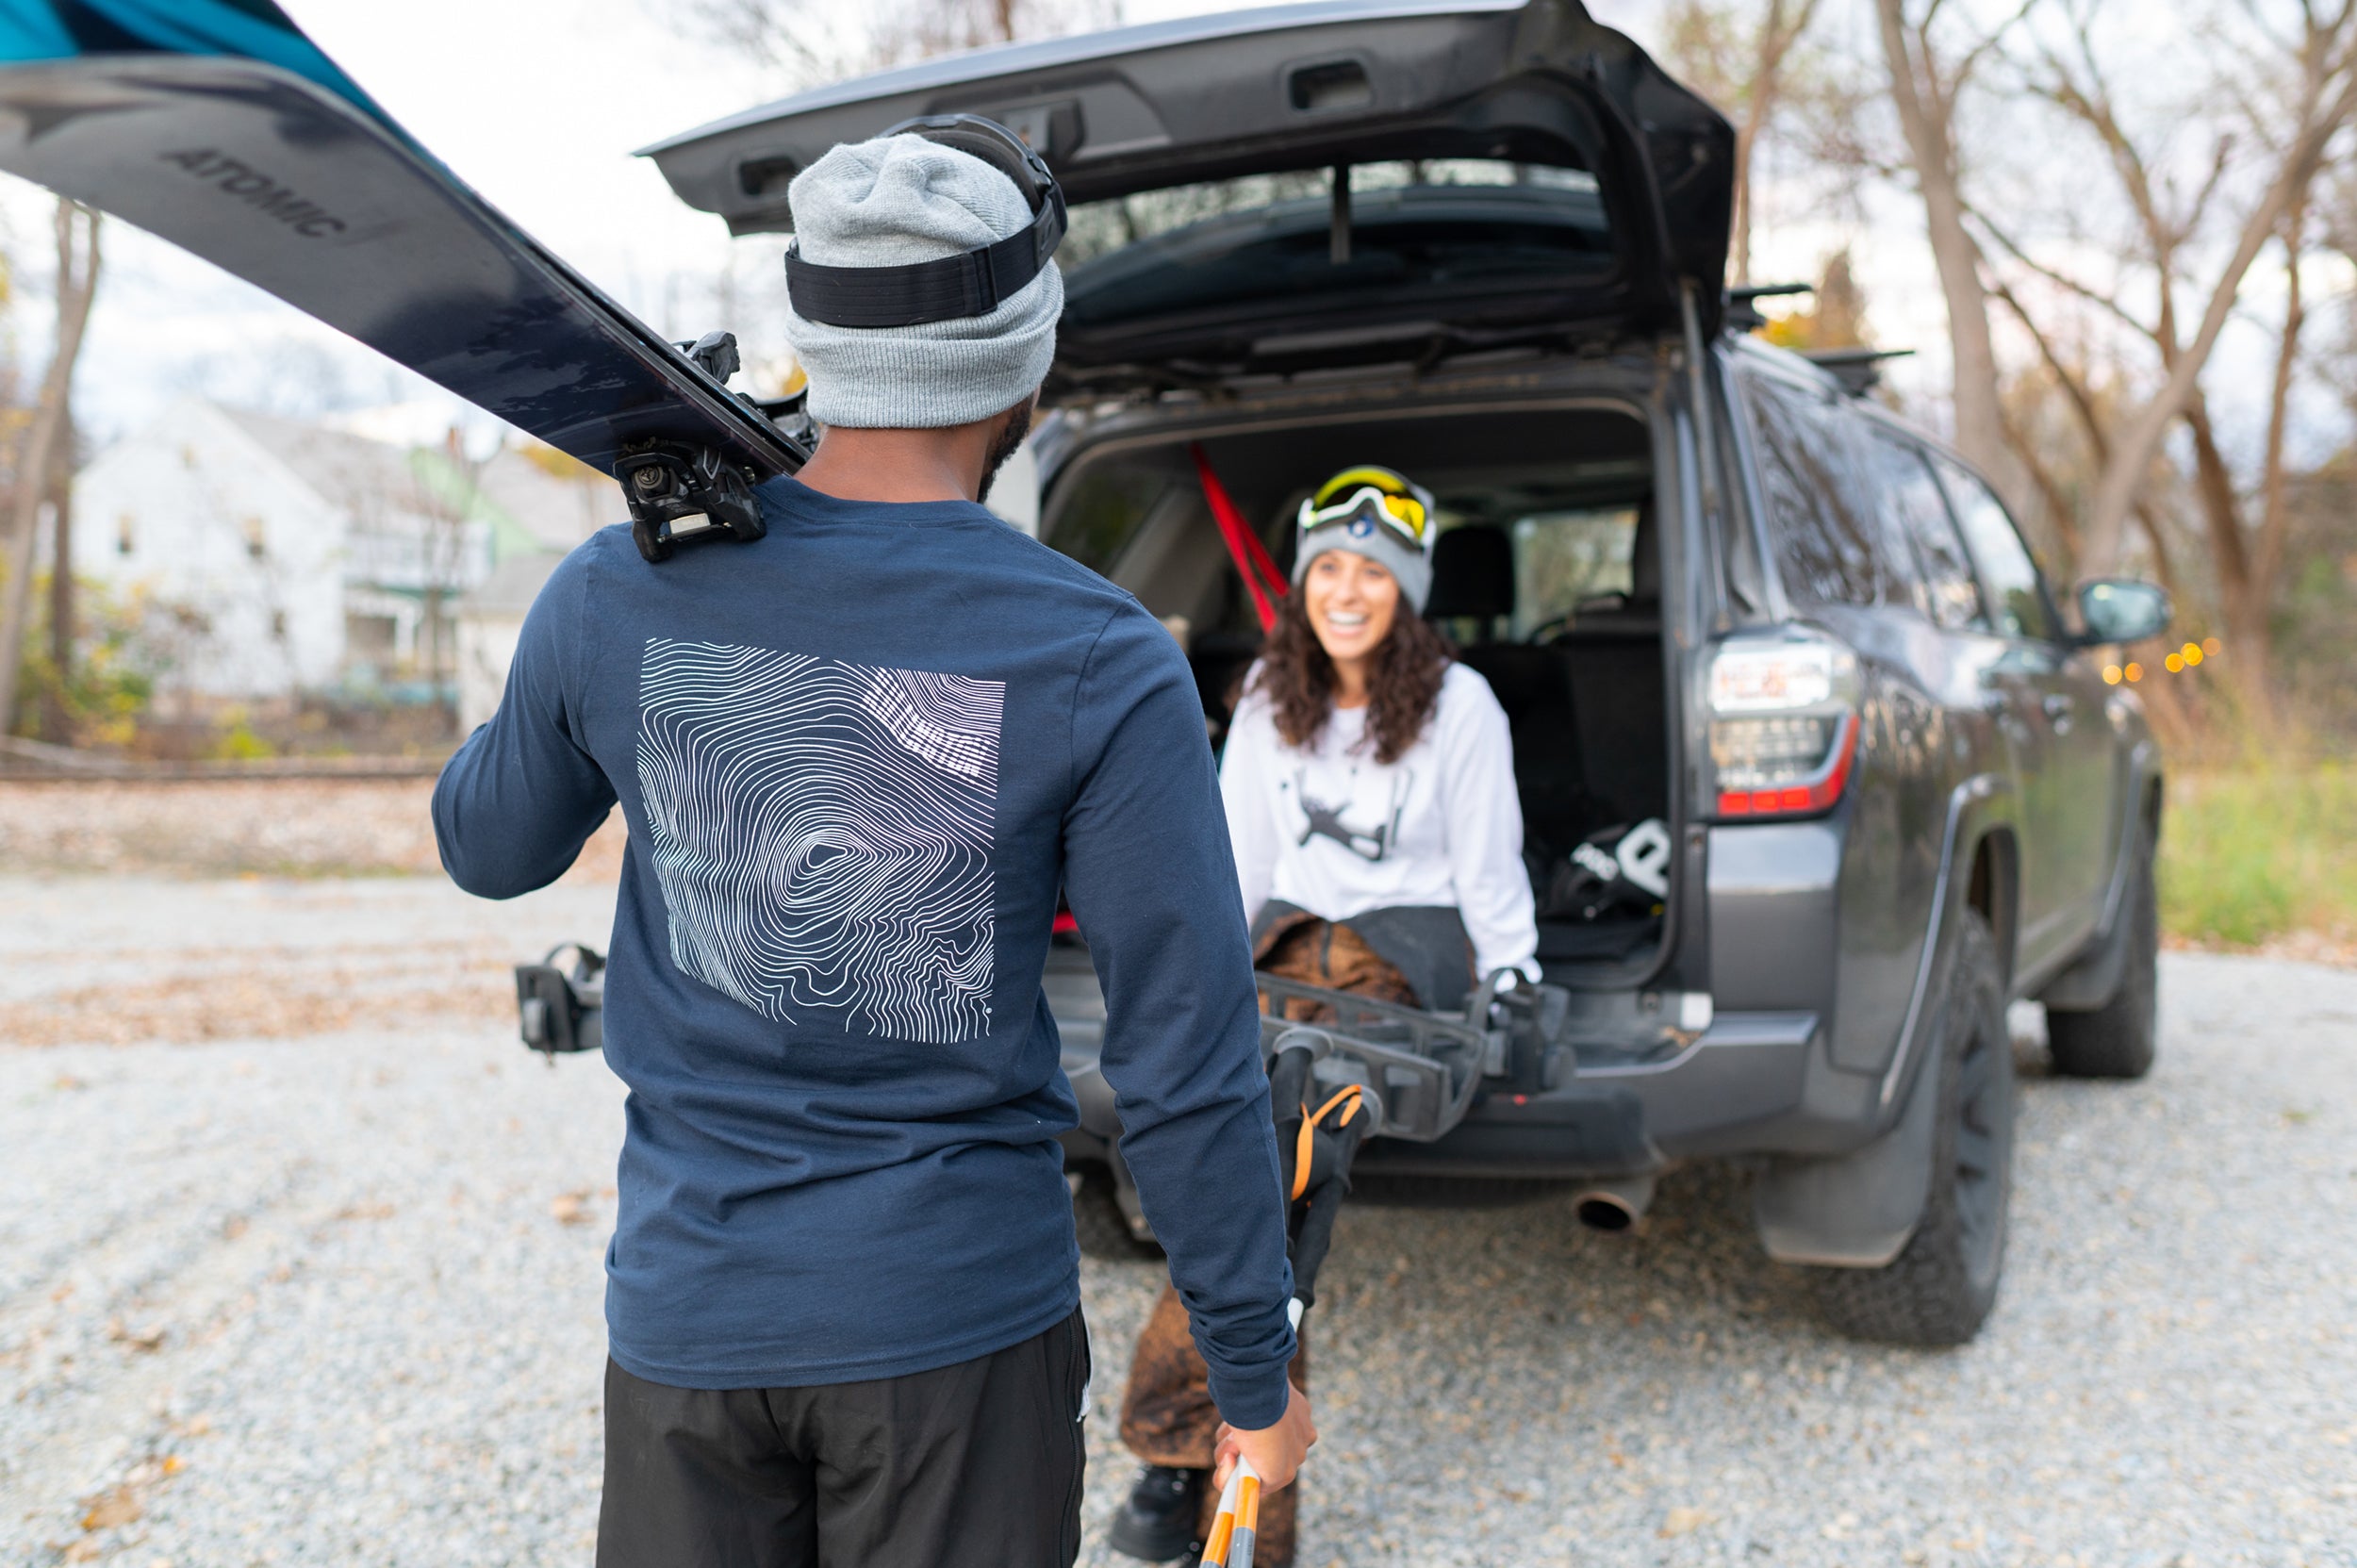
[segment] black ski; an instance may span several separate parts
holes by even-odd
[[[463,398],[619,480],[644,553],[658,560],[678,541],[701,536],[758,536],[762,527],[750,487],[806,461],[806,450],[721,384],[736,367],[733,342],[715,334],[685,354],[623,309],[474,192],[396,124],[269,0],[21,0],[0,8],[0,167],[163,237],[357,338]]]

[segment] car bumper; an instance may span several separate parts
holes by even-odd
[[[1522,1094],[1505,1085],[1484,1094],[1456,1129],[1429,1145],[1385,1138],[1365,1146],[1359,1158],[1362,1168],[1408,1174],[1574,1179],[1644,1174],[1683,1160],[1752,1153],[1836,1153],[1857,1147],[1880,1130],[1876,1079],[1834,1068],[1819,1015],[1788,1013],[1722,1013],[1673,1055],[1642,1064],[1584,1065],[1556,1087]],[[1112,1088],[1098,1069],[1095,1026],[1068,1026],[1063,1063],[1080,1107],[1081,1126],[1064,1139],[1068,1159],[1080,1163],[1111,1163],[1119,1127]]]

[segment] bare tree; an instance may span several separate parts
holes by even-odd
[[[1736,122],[1735,186],[1731,240],[1731,275],[1738,284],[1751,281],[1751,236],[1757,209],[1753,173],[1760,142],[1784,104],[1786,74],[1793,54],[1820,9],[1821,0],[1768,0],[1754,21],[1746,14],[1753,8],[1695,0],[1678,0],[1665,20],[1666,55],[1673,72],[1730,114]]]
[[[1890,98],[1924,207],[1927,237],[1942,289],[1949,322],[1953,371],[1953,437],[1959,450],[1994,476],[2010,471],[1999,395],[1999,375],[1979,249],[1967,226],[1959,117],[1961,100],[2021,12],[1976,36],[1962,23],[1940,27],[1941,0],[1874,0],[1877,30],[1889,85]]]
[[[2132,210],[2157,290],[2151,321],[2121,314],[2154,341],[2166,379],[2119,422],[2083,530],[2082,565],[2089,571],[2110,570],[2118,560],[2123,526],[2169,428],[2197,404],[2200,377],[2233,313],[2244,281],[2266,248],[2280,238],[2297,248],[2307,199],[2331,144],[2357,111],[2357,6],[2346,0],[2331,11],[2303,4],[2297,35],[2281,39],[2262,23],[2251,33],[2281,55],[2257,66],[2259,80],[2221,80],[2221,101],[2240,107],[2244,136],[2219,136],[2206,174],[2188,196],[2174,204],[2153,152],[2132,132],[2103,71],[2091,28],[2094,3],[2069,5],[2069,45],[2042,51],[2038,91],[2096,140]],[[2198,243],[2216,227],[2232,237],[2188,334],[2175,296],[2199,266]],[[2278,358],[2278,402],[2297,349],[2301,313],[2296,286]],[[2085,298],[2109,300],[2115,293],[2049,267],[2047,273]],[[2257,194],[2237,215],[2220,213],[2229,192],[2247,189]],[[2233,552],[2241,543],[2239,528],[2226,528],[2213,545]],[[2261,552],[2280,568],[2280,539]],[[2197,451],[2206,419],[2196,416]],[[2269,443],[2280,464],[2280,432]]]
[[[882,0],[864,8],[832,8],[814,0],[655,0],[659,5],[716,45],[753,58],[776,73],[784,85],[798,88],[950,52],[1061,34],[1118,21],[1118,0]]]
[[[71,384],[100,273],[99,212],[60,198],[54,214],[57,258],[55,346],[18,458],[11,506],[12,536],[5,602],[0,602],[0,732],[4,732],[14,711],[31,591],[38,531],[54,465],[70,462],[69,441]],[[71,571],[70,558],[59,560],[58,571]]]
[[[48,465],[48,503],[54,522],[49,612],[51,678],[45,688],[41,727],[43,738],[57,744],[70,744],[73,738],[70,706],[76,616],[73,559],[73,487],[78,452],[75,427],[69,405],[58,435],[59,459]]]
[[[2000,277],[1994,286],[2073,408],[2093,462],[2086,505],[2070,507],[2024,442],[2015,447],[2047,493],[2057,533],[2078,570],[2096,575],[2118,567],[2128,520],[2139,522],[2166,576],[2176,576],[2151,497],[2170,470],[2163,437],[2182,421],[2193,461],[2186,490],[2200,525],[2219,613],[2237,650],[2231,666],[2253,714],[2267,711],[2271,681],[2269,636],[2291,527],[2289,438],[2309,314],[2301,266],[2313,256],[2312,196],[2326,153],[2357,107],[2357,5],[2329,14],[2308,8],[2296,33],[2283,37],[2264,26],[2192,35],[2215,67],[2191,96],[2216,111],[2197,118],[2168,108],[2137,115],[2121,96],[2096,28],[2096,0],[2055,0],[2048,19],[2057,24],[2025,63],[2025,85],[2089,148],[2039,239],[1984,207],[1968,210]],[[2257,260],[2273,245],[2283,253],[2283,311],[2271,329],[2271,367],[2255,484],[2239,485],[2219,437],[2202,375]],[[2151,356],[2159,380],[2117,369],[2101,393],[2090,362],[2070,360],[2057,348],[2057,324],[2074,316]],[[2113,201],[2124,221],[2104,231],[2100,214]]]
[[[460,430],[453,426],[438,455],[421,451],[412,454],[413,487],[410,501],[423,528],[418,541],[422,577],[424,668],[429,683],[438,694],[444,685],[456,681],[455,635],[451,608],[467,583],[469,562],[484,520],[483,471],[504,446],[504,438],[481,458],[469,455]]]

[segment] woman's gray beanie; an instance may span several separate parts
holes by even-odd
[[[1393,575],[1414,613],[1422,614],[1428,600],[1432,577],[1433,536],[1428,531],[1421,549],[1410,547],[1390,529],[1360,516],[1344,523],[1327,523],[1310,530],[1297,530],[1293,583],[1298,588],[1313,560],[1331,550],[1355,553],[1384,567]]]
[[[1031,282],[987,315],[896,327],[854,328],[812,322],[788,309],[787,336],[810,381],[808,411],[819,422],[849,428],[938,428],[982,420],[1017,404],[1041,386],[1054,355],[1056,324],[1064,302],[1062,276],[1051,260]],[[837,145],[793,180],[787,193],[799,252],[809,263],[841,267],[889,266],[933,260],[989,245],[1030,224],[1034,216],[1012,178],[976,157],[911,134]]]

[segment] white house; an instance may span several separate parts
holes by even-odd
[[[152,425],[107,449],[75,477],[74,570],[124,590],[143,589],[185,611],[196,627],[173,683],[196,696],[246,699],[283,697],[305,691],[365,689],[452,672],[457,600],[504,559],[566,551],[620,510],[610,482],[556,454],[505,450],[480,466],[428,449],[410,450],[327,428],[221,407],[194,397],[175,401]],[[446,641],[442,658],[432,657],[437,627]]]
[[[489,719],[499,705],[527,613],[562,556],[552,551],[515,556],[500,563],[459,604],[457,625],[457,710],[461,732],[468,732]]]

